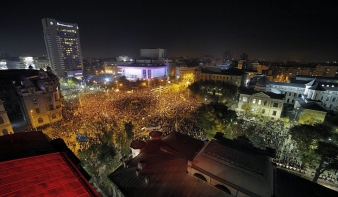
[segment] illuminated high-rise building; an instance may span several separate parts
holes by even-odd
[[[58,21],[54,19],[48,18],[44,18],[42,21],[44,37],[46,47],[48,56],[52,69],[57,76],[61,77],[68,76],[72,70],[82,70],[83,68],[82,57],[81,52],[79,30],[78,25],[73,23],[66,23]],[[82,71],[80,74],[82,75]]]

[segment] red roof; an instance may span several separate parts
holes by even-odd
[[[65,154],[57,152],[58,153],[54,153],[36,156],[13,160],[2,162],[0,164],[0,196],[22,196],[27,197],[34,196],[60,196],[64,197],[68,196],[73,197],[79,196],[83,197],[92,196],[100,196],[91,186]]]

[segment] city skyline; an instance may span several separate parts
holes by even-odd
[[[238,1],[234,2],[216,1],[197,5],[186,3],[179,4],[147,1],[138,3],[130,2],[119,2],[103,3],[72,1],[68,3],[59,4],[54,2],[36,1],[29,2],[5,1],[3,5],[16,9],[4,9],[0,16],[8,20],[1,20],[1,26],[6,28],[1,32],[0,53],[7,53],[13,56],[25,55],[40,56],[47,54],[44,43],[41,19],[49,17],[68,23],[76,23],[80,26],[82,55],[86,57],[115,57],[122,55],[137,57],[141,48],[164,48],[168,50],[168,57],[183,56],[199,57],[205,55],[211,55],[222,59],[223,50],[232,50],[234,58],[238,59],[241,53],[248,53],[249,59],[270,60],[296,60],[312,62],[330,62],[338,60],[338,38],[335,34],[335,20],[334,5],[324,1],[317,5],[315,1],[310,1],[305,4],[300,2],[260,2]]]

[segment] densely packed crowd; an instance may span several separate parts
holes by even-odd
[[[253,129],[251,135],[249,135],[249,138],[254,147],[262,149],[268,147],[276,150],[276,157],[272,160],[279,166],[285,168],[289,170],[295,171],[306,174],[313,177],[315,174],[316,165],[312,164],[308,166],[302,166],[301,158],[298,152],[296,144],[291,140],[291,137],[288,133],[289,128],[285,127],[284,123],[278,120],[274,121],[267,121],[260,120],[256,121],[248,121],[244,122],[243,127],[245,129]],[[328,172],[323,173],[319,178],[326,181],[333,182],[338,181],[337,172],[326,171]]]
[[[63,109],[63,119],[51,125],[53,132],[53,138],[62,137],[70,147],[74,146],[86,146],[86,143],[79,143],[74,140],[75,134],[82,133],[86,133],[90,140],[96,140],[97,135],[104,129],[113,129],[116,135],[125,135],[124,124],[130,122],[133,124],[134,138],[148,138],[149,136],[144,132],[144,128],[155,126],[160,126],[162,131],[165,135],[171,132],[176,131],[198,138],[203,138],[203,131],[197,125],[196,121],[186,117],[195,112],[198,106],[194,100],[185,98],[181,95],[177,93],[171,94],[160,94],[157,92],[151,92],[147,90],[141,90],[130,93],[109,91],[103,92],[93,92],[79,93],[76,99],[65,101],[65,105]],[[118,145],[117,137],[115,135],[115,143]]]
[[[164,136],[175,131],[189,135],[199,139],[204,139],[204,134],[203,129],[199,128],[195,118],[190,118],[196,116],[196,110],[199,104],[192,99],[186,99],[184,96],[177,93],[167,93],[151,92],[147,90],[139,90],[131,93],[123,92],[93,92],[79,93],[76,99],[67,101],[64,108],[62,121],[57,122],[52,124],[53,132],[53,138],[62,137],[67,144],[75,150],[80,150],[84,147],[88,146],[88,143],[79,143],[71,137],[78,133],[86,133],[89,140],[97,141],[97,136],[102,130],[109,129],[114,129],[114,143],[118,146],[118,135],[125,135],[125,123],[130,122],[133,124],[134,139],[149,139],[148,132],[143,132],[150,127],[161,127]],[[306,168],[301,166],[301,162],[296,145],[292,142],[288,133],[288,129],[282,121],[264,121],[259,119],[255,121],[244,121],[242,126],[244,130],[248,128],[253,129],[253,133],[248,137],[254,146],[261,149],[268,147],[276,150],[276,157],[274,160],[277,164],[288,169],[310,174],[314,171],[310,166]],[[324,180],[332,181],[335,173],[326,172],[328,173],[322,176]]]

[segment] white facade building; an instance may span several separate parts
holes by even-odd
[[[9,119],[6,111],[3,104],[3,102],[0,98],[0,135],[6,135],[12,133],[13,133],[13,129],[11,123]]]
[[[68,23],[60,22],[50,18],[46,18],[42,20],[43,30],[45,43],[49,60],[50,60],[52,70],[60,77],[66,76],[65,71],[74,70],[83,70],[83,66],[81,50],[80,42],[79,29],[77,24]]]
[[[167,77],[168,75],[168,69],[169,63],[167,58],[166,60],[166,49],[141,49],[141,57],[140,59],[136,59],[131,62],[124,62],[118,63],[117,68],[121,75],[126,77],[129,80],[134,81],[138,79],[145,79],[158,78]]]
[[[133,63],[135,64],[125,65],[120,65],[116,68],[121,69],[121,73],[123,77],[124,76],[129,80],[134,81],[132,80],[142,79],[146,79],[157,78],[166,77],[167,75],[167,65],[163,64],[145,64]]]

